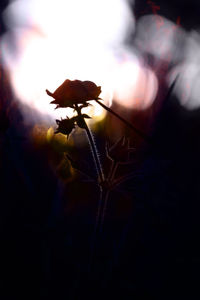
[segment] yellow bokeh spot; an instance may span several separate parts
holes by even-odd
[[[54,134],[54,131],[52,127],[50,127],[47,131],[46,138],[49,143],[52,139]]]

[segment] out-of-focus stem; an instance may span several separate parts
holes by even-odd
[[[120,120],[130,128],[133,130],[141,137],[146,141],[150,142],[150,137],[149,137],[142,132],[133,125],[126,120],[117,113],[110,108],[108,107],[97,99],[98,100],[94,100],[105,109],[116,117]]]
[[[108,107],[100,101],[99,102],[100,97],[99,99],[94,100],[105,109],[116,117],[120,120],[130,128],[136,132],[139,136],[143,138],[146,142],[151,143],[151,138],[138,129],[133,125],[127,121],[127,120],[122,117],[117,113],[110,108]],[[178,74],[170,86],[167,93],[165,98],[165,102],[169,99],[179,78],[180,74]]]

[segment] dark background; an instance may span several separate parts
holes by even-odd
[[[0,268],[1,281],[0,292],[1,299],[81,299],[87,297],[93,299],[111,298],[128,299],[181,299],[184,295],[190,299],[199,299],[200,295],[199,289],[200,249],[199,243],[200,231],[200,187],[199,183],[200,159],[200,110],[188,111],[180,106],[178,100],[172,95],[164,100],[160,111],[155,117],[153,129],[151,133],[151,142],[139,147],[133,169],[137,175],[122,186],[120,190],[112,192],[104,226],[104,232],[99,242],[95,262],[96,266],[89,278],[87,272],[89,245],[94,226],[98,191],[96,186],[79,178],[71,183],[58,175],[55,165],[61,161],[61,154],[44,145],[35,144],[30,135],[33,125],[25,123],[18,102],[14,99],[6,71],[1,67],[0,78],[0,234],[1,243]],[[188,32],[199,26],[200,3],[196,1],[155,1],[156,5],[160,6],[158,13],[175,22],[180,15],[181,24]],[[145,13],[153,13],[145,1],[136,1],[134,11],[137,19]],[[101,129],[97,138],[97,146],[104,152],[103,135]],[[146,115],[137,114],[136,125],[144,124]],[[0,1],[1,13],[7,5],[7,1]],[[0,26],[2,33],[6,30],[1,17]],[[81,155],[87,158],[87,151],[83,151]],[[162,94],[168,93],[166,88]]]

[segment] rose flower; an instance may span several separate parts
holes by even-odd
[[[55,99],[50,103],[55,104],[58,106],[55,108],[64,107],[69,107],[74,108],[75,103],[76,104],[87,104],[87,101],[94,100],[98,99],[98,97],[101,92],[101,87],[90,81],[71,80],[67,79],[58,88],[52,93],[47,90],[46,89],[47,94]]]

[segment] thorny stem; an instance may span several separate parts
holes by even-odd
[[[100,161],[98,156],[97,151],[93,137],[93,136],[90,130],[85,121],[84,119],[85,127],[86,128],[84,128],[87,134],[88,138],[91,148],[93,156],[97,171],[100,183],[102,183],[104,180],[104,176]]]
[[[118,162],[112,160],[110,171],[107,178],[108,186],[106,187],[101,186],[101,190],[99,203],[96,221],[95,228],[92,241],[91,248],[91,255],[89,265],[89,271],[90,273],[91,269],[93,263],[95,251],[96,243],[96,239],[98,234],[102,234],[104,221],[106,213],[107,207],[108,198],[110,193],[111,189],[109,186],[115,176],[116,171],[118,166]]]
[[[83,126],[86,132],[89,142],[92,152],[96,168],[98,176],[98,177],[100,184],[104,181],[104,175],[100,161],[98,155],[97,149],[95,145],[94,139],[92,133],[89,128],[87,124],[81,114],[81,111],[77,104],[75,107],[75,108],[79,116],[82,117],[82,118]]]
[[[92,268],[94,257],[95,252],[96,248],[96,242],[98,233],[100,233],[101,221],[101,217],[103,206],[104,199],[108,198],[107,197],[107,190],[106,190],[101,187],[100,192],[100,197],[99,201],[97,214],[96,219],[95,226],[92,238],[91,245],[91,250],[89,263],[88,270],[90,272]]]
[[[100,227],[99,230],[101,234],[103,230],[103,226],[106,213],[107,207],[108,198],[110,193],[110,189],[106,188],[108,189],[105,189],[104,194],[104,203],[102,203],[102,214],[100,223]]]
[[[111,190],[111,188],[107,188],[105,192],[104,204],[103,209],[101,220],[100,228],[100,232],[102,232],[103,228],[103,225],[106,213],[107,207],[108,197]],[[112,181],[115,176],[116,171],[118,167],[118,162],[116,161],[112,161],[110,172],[108,176],[107,180],[109,184],[113,182]]]
[[[130,128],[133,130],[141,137],[146,141],[150,142],[150,137],[149,137],[142,132],[133,125],[126,120],[118,114],[104,104],[102,103],[97,99],[95,101],[105,109],[116,117],[120,120]]]
[[[75,107],[74,107],[77,112],[78,116],[81,117],[82,121],[82,127],[86,132],[89,142],[92,152],[97,172],[98,176],[98,184],[100,188],[100,198],[99,200],[97,213],[95,225],[91,246],[91,251],[89,265],[88,270],[90,273],[93,262],[95,250],[96,242],[96,236],[98,232],[98,228],[100,225],[100,220],[102,212],[103,205],[104,199],[106,195],[105,190],[103,187],[103,183],[105,182],[105,178],[104,175],[98,154],[97,150],[92,133],[89,128],[83,116],[82,116],[80,107],[77,106],[79,105],[75,105]]]

